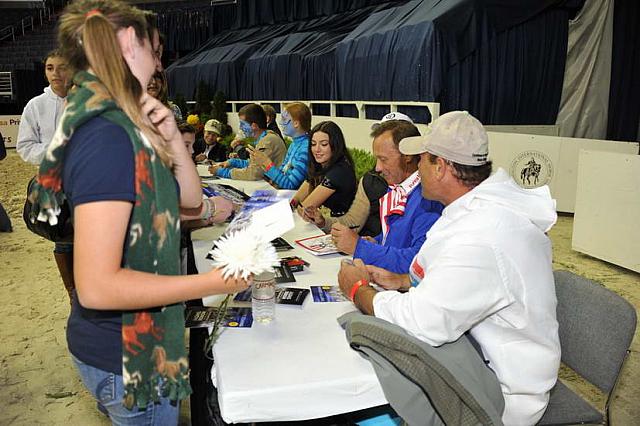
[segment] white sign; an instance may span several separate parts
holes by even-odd
[[[640,228],[637,224],[637,220],[640,215],[640,157],[635,153],[628,154],[587,150],[580,150],[577,178],[577,188],[572,240],[572,249],[640,273]]]
[[[517,183],[526,188],[533,188],[548,184],[552,195],[557,201],[556,209],[560,212],[575,212],[578,160],[579,149],[584,149],[631,154],[636,154],[638,150],[638,143],[563,137],[495,132],[488,132],[490,158],[493,162],[493,168],[501,167],[508,171]]]
[[[15,147],[16,145],[21,115],[0,115],[0,133],[3,135],[5,147]]]

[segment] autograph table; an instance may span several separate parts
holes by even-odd
[[[213,382],[217,388],[219,405],[223,419],[228,423],[303,420],[324,417],[382,405],[387,403],[371,364],[349,347],[344,331],[337,322],[338,316],[356,309],[351,302],[337,302],[315,303],[310,293],[301,307],[276,305],[275,320],[268,324],[253,322],[252,328],[225,328],[213,349],[215,363],[211,372]],[[281,253],[282,257],[296,254],[312,264],[296,274],[296,282],[283,284],[281,286],[308,288],[313,285],[337,285],[337,275],[343,255],[314,256],[295,244],[294,240],[321,234],[316,226],[305,222],[295,215],[296,227],[282,236],[295,248]],[[219,226],[193,232],[192,239],[198,270],[202,272],[211,269],[211,262],[205,258],[215,238],[225,229]],[[268,189],[266,182],[251,182],[220,179],[212,182],[230,184],[250,194],[256,189]],[[203,299],[205,305],[217,305],[223,297],[215,296]]]

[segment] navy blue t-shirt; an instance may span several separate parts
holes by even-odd
[[[336,217],[344,215],[349,209],[354,200],[357,189],[357,182],[353,166],[344,158],[335,163],[326,170],[324,178],[320,185],[336,191],[322,204],[326,207],[331,210],[331,216]]]
[[[79,128],[73,135],[66,149],[63,173],[63,189],[69,201],[72,212],[74,207],[84,203],[111,200],[135,202],[134,159],[132,144],[123,128],[105,119],[97,117],[90,120]],[[121,311],[109,311],[88,309],[81,306],[76,295],[67,326],[67,341],[70,352],[81,361],[96,368],[122,375]]]

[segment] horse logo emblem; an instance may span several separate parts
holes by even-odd
[[[524,151],[514,158],[511,164],[510,171],[511,176],[524,188],[536,188],[548,184],[553,176],[553,164],[547,155],[538,151]]]

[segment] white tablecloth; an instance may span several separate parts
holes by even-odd
[[[349,347],[343,330],[335,320],[342,314],[356,309],[351,302],[314,303],[310,293],[302,307],[276,305],[276,319],[270,324],[255,323],[248,329],[225,329],[213,349],[215,361],[212,377],[217,386],[221,413],[224,420],[230,423],[313,419],[381,405],[387,403],[371,364]],[[295,274],[297,282],[283,285],[292,287],[308,287],[312,285],[336,285],[341,255],[317,257],[298,247],[294,240],[320,234],[320,230],[296,217],[296,227],[283,236],[295,249],[283,252],[281,256],[298,255],[312,264],[303,271]],[[194,232],[192,236],[198,270],[204,271],[212,267],[205,257],[212,244],[212,239],[222,232],[222,226]],[[214,182],[233,184],[248,193],[269,186],[263,182],[239,182],[220,180]],[[205,298],[205,304],[216,304],[220,297]]]

